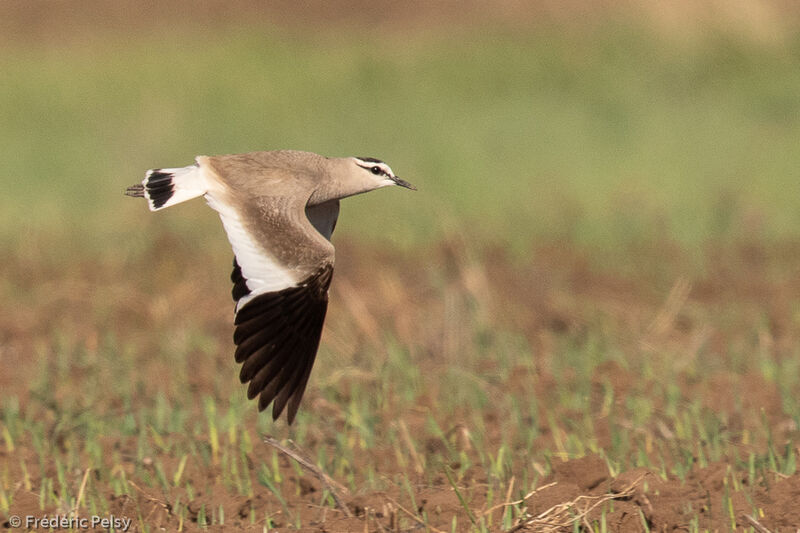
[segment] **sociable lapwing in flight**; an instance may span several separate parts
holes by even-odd
[[[188,167],[155,169],[147,172],[142,183],[127,188],[126,195],[146,198],[153,212],[203,195],[211,208],[218,212],[233,250],[232,295],[235,302],[234,336],[235,362],[242,363],[240,378],[242,383],[250,382],[246,393],[250,399],[259,396],[258,407],[262,411],[272,402],[272,417],[276,420],[288,405],[287,418],[290,425],[294,419],[309,378],[319,344],[328,303],[328,292],[334,268],[334,246],[329,242],[338,217],[340,199],[388,186],[397,185],[414,190],[412,185],[396,176],[388,165],[378,159],[363,157],[329,158],[310,152],[283,150],[218,156],[200,156]]]

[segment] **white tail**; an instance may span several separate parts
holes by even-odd
[[[208,185],[203,171],[196,165],[180,168],[155,169],[147,171],[145,179],[141,182],[143,195],[147,199],[151,211],[155,211],[204,195],[208,190]]]

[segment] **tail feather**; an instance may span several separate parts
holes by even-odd
[[[175,185],[173,182],[174,174],[162,169],[155,169],[147,172],[144,184],[147,196],[151,204],[151,208],[155,210],[164,207],[167,202],[172,198],[175,193]]]
[[[209,189],[203,172],[196,164],[186,167],[149,170],[141,184],[129,187],[126,191],[126,195],[137,197],[147,198],[150,209],[154,211],[204,195]]]

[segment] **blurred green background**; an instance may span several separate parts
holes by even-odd
[[[24,16],[0,47],[0,137],[2,234],[6,242],[27,235],[56,235],[76,245],[117,238],[150,216],[140,204],[121,195],[126,186],[139,181],[148,168],[188,165],[195,155],[289,148],[335,155],[379,156],[420,189],[415,195],[389,190],[347,201],[337,235],[410,246],[455,232],[524,249],[533,240],[569,241],[609,249],[633,241],[675,240],[687,246],[729,236],[763,239],[800,237],[800,36],[792,19],[797,10],[779,5],[751,24],[730,25],[737,8],[705,13],[703,21],[673,20],[676,15],[619,10],[549,14],[512,14],[488,21],[425,12],[412,21],[377,18],[304,21],[302,12],[284,25],[280,16],[251,16],[252,7],[216,26],[212,14],[194,21],[189,10],[156,23],[157,14],[115,27],[104,27],[102,12],[88,22],[79,15],[49,15],[54,31],[38,19],[35,37],[26,36]],[[184,214],[162,215],[159,222],[178,232],[218,231],[214,213]],[[203,203],[180,208],[200,212]]]

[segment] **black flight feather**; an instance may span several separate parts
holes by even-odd
[[[243,383],[249,381],[248,392],[249,399],[259,395],[259,411],[264,409],[273,402],[273,419],[277,419],[288,405],[287,418],[290,425],[293,421],[308,381],[318,349],[328,302],[328,290],[331,281],[333,269],[331,265],[326,265],[297,285],[278,291],[256,295],[237,312],[235,319],[234,342],[237,346],[235,357],[238,362],[244,362],[239,376]],[[246,283],[238,263],[234,260],[234,268],[231,278],[234,284],[233,295],[242,297],[251,293],[244,293]]]

